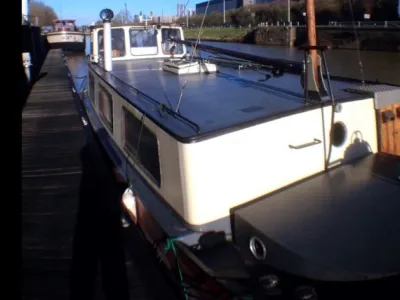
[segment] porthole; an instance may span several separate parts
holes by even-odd
[[[253,237],[250,238],[249,245],[250,250],[253,255],[256,259],[261,260],[265,259],[267,252],[266,248],[263,242],[258,238],[253,236]]]
[[[331,141],[334,146],[338,147],[342,146],[345,142],[347,137],[347,129],[344,123],[340,122],[335,122],[331,130]]]

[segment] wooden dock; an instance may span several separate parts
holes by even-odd
[[[123,229],[120,222],[120,200],[124,187],[114,181],[110,171],[110,167],[89,128],[85,130],[77,108],[78,101],[72,92],[71,83],[60,50],[50,50],[41,70],[41,77],[33,87],[22,114],[22,242],[21,299],[27,300],[102,299],[124,300],[133,299],[175,299],[175,293],[159,272],[157,265],[135,229]],[[127,248],[127,244],[136,245],[135,249]]]

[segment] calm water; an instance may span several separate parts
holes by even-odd
[[[385,83],[400,85],[400,53],[396,52],[366,51],[361,51],[361,61],[363,65],[365,80],[373,81],[378,80]],[[292,60],[295,61],[302,61],[304,56],[304,52],[294,48],[284,47],[268,46],[254,45],[235,43],[213,42],[201,42],[204,44],[208,44],[213,46],[256,55],[265,57]],[[357,79],[361,79],[361,74],[359,62],[359,55],[357,50],[344,50],[334,49],[327,51],[327,56],[329,71],[331,75]],[[86,53],[90,53],[90,37],[86,38]]]
[[[360,51],[362,64],[363,64],[365,80],[370,80],[372,81],[377,79],[382,82],[396,84],[400,85],[400,53],[396,52],[366,51]],[[304,52],[295,48],[283,47],[278,47],[255,45],[250,45],[237,43],[207,42],[207,44],[236,51],[248,53],[260,56],[298,61],[302,61],[304,57]],[[361,79],[361,75],[359,63],[359,55],[357,50],[344,50],[334,49],[327,51],[327,57],[329,72],[333,75],[350,78]]]

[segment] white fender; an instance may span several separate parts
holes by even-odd
[[[123,194],[122,199],[122,201],[124,205],[129,212],[133,222],[136,224],[137,222],[137,203],[136,198],[133,193],[133,191],[129,188],[127,188]]]

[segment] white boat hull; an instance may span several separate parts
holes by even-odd
[[[47,40],[51,47],[52,48],[59,48],[68,49],[79,50],[83,51],[85,48],[85,34],[82,32],[70,32],[63,31],[59,32],[52,32],[47,34]]]

